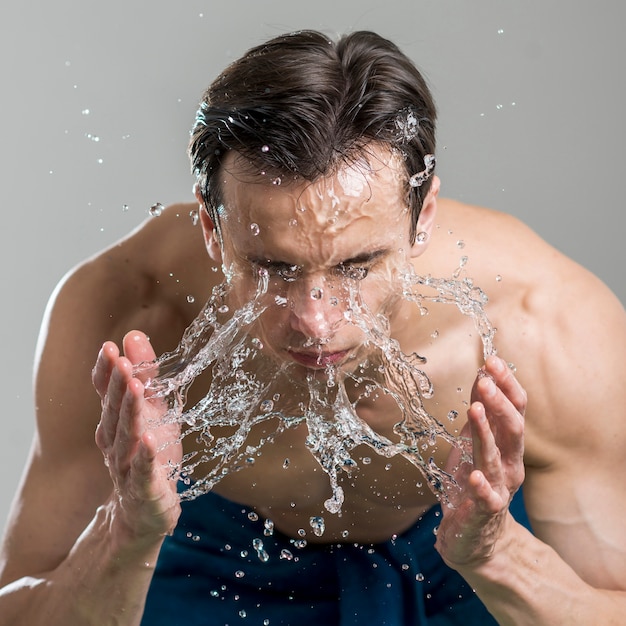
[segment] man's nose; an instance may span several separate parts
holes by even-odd
[[[336,287],[330,280],[313,280],[302,277],[295,281],[290,291],[291,309],[291,325],[293,329],[309,337],[324,339],[332,336],[344,319],[343,313],[344,309]]]

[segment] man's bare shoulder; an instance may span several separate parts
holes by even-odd
[[[529,400],[526,418],[527,462],[539,466],[568,461],[574,448],[582,455],[603,449],[612,449],[607,433],[617,434],[626,397],[621,384],[626,371],[622,356],[626,348],[626,314],[621,303],[602,281],[586,269],[557,250],[514,217],[486,209],[444,200],[441,213],[449,240],[436,252],[444,259],[457,246],[456,256],[467,255],[466,273],[488,294],[487,313],[497,329],[495,342],[500,354],[515,364],[518,377],[528,392]],[[591,404],[598,408],[609,428],[589,430],[588,412],[583,408]],[[600,377],[593,374],[600,365],[607,375]],[[619,426],[620,436],[626,436],[626,426]],[[462,239],[464,244],[461,250],[458,246]]]
[[[79,265],[67,274],[58,287],[51,304],[50,320],[53,324],[56,317],[67,320],[62,324],[67,326],[68,315],[77,317],[87,332],[99,335],[102,340],[111,339],[119,342],[125,332],[137,328],[154,337],[157,349],[170,349],[175,336],[179,336],[206,299],[213,285],[219,278],[206,252],[200,227],[190,215],[198,206],[191,204],[177,204],[167,208],[157,217],[149,218],[127,236]]]

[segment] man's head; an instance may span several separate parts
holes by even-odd
[[[224,203],[220,173],[228,152],[235,152],[244,157],[251,167],[275,179],[288,177],[310,182],[336,174],[342,168],[367,156],[373,144],[399,156],[406,176],[406,203],[412,214],[410,233],[411,244],[416,237],[418,216],[431,184],[432,175],[416,186],[409,185],[409,178],[425,169],[425,158],[435,152],[435,106],[425,81],[413,64],[394,44],[371,32],[357,32],[333,42],[319,32],[305,31],[278,37],[253,49],[226,69],[205,92],[193,130],[189,149],[191,161],[206,208],[216,228],[220,228],[218,208]]]

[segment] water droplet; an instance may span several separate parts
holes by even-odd
[[[362,459],[362,463],[365,465],[367,465],[371,464],[372,459],[369,457],[363,457]]]
[[[266,618],[266,619],[263,620],[263,626],[269,626],[270,624],[270,620]]]
[[[253,511],[252,511],[248,513],[248,516],[247,516],[250,521],[258,521],[259,517],[257,513]]]
[[[310,292],[310,297],[313,299],[318,300],[322,298],[323,294],[323,290],[319,287],[313,287]]]
[[[85,116],[90,114],[90,110],[87,108],[88,109],[84,109],[81,111],[82,115],[86,115]]]
[[[251,344],[256,348],[260,350],[262,350],[264,346],[264,345],[260,339],[255,337],[251,339]]]
[[[349,531],[347,530],[343,530],[341,533],[342,538],[347,538],[349,534]]]
[[[276,177],[271,181],[273,185],[281,185],[282,181],[283,180],[279,177]]]
[[[423,574],[421,573],[417,573],[415,579],[419,582],[423,582],[425,578]]]
[[[244,577],[246,573],[241,570],[237,570],[235,573],[235,577],[240,579]]]
[[[459,414],[458,411],[454,410],[450,410],[447,416],[450,421],[453,421],[457,419]]]
[[[458,240],[456,244],[457,248],[462,249],[465,247],[465,242],[462,240]]]
[[[242,558],[246,558],[248,555],[249,554],[247,550],[242,550],[240,553],[240,557]]]
[[[256,223],[251,223],[249,227],[251,232],[253,236],[255,236],[259,235],[260,231],[260,228],[258,224]]]
[[[293,218],[289,220],[288,225],[291,227],[295,227],[299,224],[298,223],[297,219]]]
[[[280,393],[275,393],[272,398],[275,402],[279,400],[280,398]]]
[[[157,202],[152,205],[149,209],[149,214],[153,217],[157,217],[161,215],[164,209],[164,206],[159,202]]]
[[[261,147],[261,151],[265,153],[269,152],[270,151],[270,147],[268,145],[264,145]]]
[[[127,212],[129,210],[129,206],[127,204],[123,204],[122,206],[122,210],[123,212]]]
[[[498,274],[495,278],[496,282],[501,282],[502,278],[502,276]]]
[[[502,34],[504,33],[504,29],[498,29],[498,34]]]
[[[238,613],[241,618],[245,618],[247,615],[246,611],[242,609],[242,610],[238,611],[240,612]]]
[[[267,413],[271,412],[274,406],[274,404],[272,400],[270,400],[266,399],[261,402],[260,407],[260,408],[263,413]]]
[[[282,465],[283,469],[287,469],[288,468],[290,464],[290,460],[289,458],[285,458]]]
[[[287,549],[282,549],[280,553],[280,559],[287,560],[293,560],[293,555],[291,551]]]
[[[187,295],[186,299],[188,303],[194,303],[195,301],[195,297],[192,295]]]
[[[325,522],[323,517],[319,516],[314,516],[310,518],[310,524],[312,528],[315,535],[320,537],[324,534],[325,528]]]
[[[435,339],[439,337],[439,332],[438,330],[434,330],[431,334],[431,336],[434,340]]]
[[[337,306],[339,302],[338,298],[336,297],[332,297],[328,300],[332,307],[333,306]]]
[[[274,524],[272,520],[268,519],[266,519],[264,523],[264,535],[267,536],[272,536],[274,531]]]
[[[229,309],[228,305],[224,305],[226,304],[219,306],[218,311],[220,313],[228,313]]]
[[[199,219],[199,211],[196,209],[190,211],[189,216],[193,225],[195,226],[198,223]]]
[[[196,542],[200,541],[200,536],[198,535],[193,535],[192,537],[192,541]]]
[[[407,564],[402,564],[401,567],[401,569],[405,571],[409,569],[409,565]]]

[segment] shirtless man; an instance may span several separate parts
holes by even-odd
[[[421,76],[395,46],[371,34],[357,33],[334,44],[316,33],[299,33],[259,47],[234,65],[208,89],[189,148],[196,174],[200,227],[188,218],[198,205],[176,205],[71,273],[53,295],[39,342],[36,385],[37,431],[24,479],[14,504],[0,558],[0,625],[93,625],[265,623],[358,624],[529,624],[619,624],[626,613],[626,589],[625,388],[626,319],[621,305],[602,283],[507,215],[438,198],[439,181],[432,171],[435,110]],[[356,475],[340,478],[345,495],[341,517],[323,509],[330,492],[328,479],[306,447],[306,426],[285,430],[250,467],[224,477],[210,493],[181,505],[165,462],[175,462],[201,444],[184,439],[181,445],[161,446],[177,438],[178,424],[147,428],[147,421],[165,413],[162,401],[144,393],[145,376],[133,377],[133,366],[173,347],[222,277],[219,267],[230,272],[232,309],[250,297],[259,268],[269,273],[269,293],[284,296],[289,306],[268,308],[255,326],[269,360],[288,363],[299,376],[323,376],[330,365],[349,372],[358,367],[365,344],[363,331],[345,320],[346,302],[332,303],[327,292],[335,286],[358,283],[359,296],[373,314],[384,313],[403,352],[427,356],[425,368],[436,389],[435,415],[451,432],[472,437],[473,465],[458,465],[458,450],[438,441],[431,451],[437,465],[454,474],[462,490],[453,507],[441,507],[417,470],[401,458],[384,459],[364,448]],[[434,305],[426,316],[394,290],[398,271],[410,264],[418,275],[448,276],[459,263],[459,240],[469,261],[464,271],[489,294],[488,315],[496,328],[497,353],[516,366],[517,375],[497,356],[483,361],[479,338],[468,343],[468,324],[444,305]],[[376,431],[392,439],[400,410],[387,395],[360,399],[355,410]],[[532,534],[522,516],[510,512],[521,484]],[[309,519],[323,515],[327,529],[320,537],[310,531]],[[258,559],[250,538],[262,538],[270,560]],[[209,379],[191,387],[190,403],[204,395]],[[100,399],[91,386],[93,356],[100,351],[92,377]],[[319,286],[327,291],[320,299],[309,296]],[[459,407],[457,420],[448,417],[449,407]],[[304,528],[308,546],[299,547]]]

